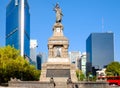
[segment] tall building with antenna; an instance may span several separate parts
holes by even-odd
[[[10,45],[14,47],[19,50],[20,50],[20,52],[21,56],[25,56],[29,57],[30,55],[30,17],[29,8],[28,1],[26,0],[10,0],[10,1],[6,8],[6,45]]]

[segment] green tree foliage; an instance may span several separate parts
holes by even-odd
[[[107,66],[106,71],[107,76],[120,76],[120,63],[118,62],[112,62]]]
[[[83,81],[85,79],[85,75],[83,74],[81,70],[76,70],[76,75],[78,79],[78,81]]]
[[[23,80],[28,80],[26,81],[33,80],[39,80],[40,72],[41,71],[36,70],[34,66],[30,65],[29,62],[22,57],[20,55],[19,51],[14,48],[10,46],[8,46],[0,48],[0,83],[3,82],[7,82],[11,79],[9,78],[15,78]]]

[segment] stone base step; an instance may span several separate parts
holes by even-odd
[[[54,77],[54,81],[58,83],[61,82],[59,83],[64,83],[62,82],[66,83],[68,78],[69,77],[60,78],[62,77]]]
[[[55,82],[55,86],[56,84],[55,88],[67,88],[67,83],[65,82]]]

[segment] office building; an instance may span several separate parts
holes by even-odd
[[[72,51],[70,52],[69,53],[70,62],[74,64],[75,64],[77,70],[78,68],[79,70],[79,63],[78,62],[81,56],[81,52],[79,51]]]
[[[37,67],[37,57],[36,59],[37,55],[37,51],[36,53],[38,45],[37,40],[30,40],[30,56],[31,62],[34,66],[35,64],[36,69]]]
[[[83,54],[82,52],[79,62],[79,67],[85,76],[86,76],[86,60],[87,62],[86,57],[86,52],[84,52]]]
[[[43,55],[39,54],[37,56],[37,69],[41,70],[42,64],[42,56]]]
[[[47,53],[41,52],[38,54],[37,55],[37,69],[41,69],[42,64],[47,62],[47,58],[48,58],[46,54]]]
[[[6,45],[10,45],[14,47],[19,50],[20,50],[20,55],[23,56],[30,57],[30,19],[29,6],[27,0],[10,0],[10,1],[7,6],[6,9]]]
[[[105,66],[109,64],[109,63],[114,61],[114,37],[112,32],[107,32],[105,33],[95,33],[89,34],[91,35],[87,38],[86,43],[87,60],[87,70],[91,71],[93,66],[94,69],[101,69]],[[92,68],[89,68],[90,67]]]

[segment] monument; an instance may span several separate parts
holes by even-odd
[[[62,22],[62,17],[63,15],[61,10],[59,6],[59,4],[56,4],[55,8],[54,6],[54,10],[56,13],[56,21],[53,27],[53,35],[50,39],[49,37],[48,44],[48,53],[49,51],[48,57],[48,61],[46,63],[42,64],[42,67],[40,79],[41,82],[46,82],[50,81],[50,78],[54,78],[55,81],[63,81],[67,82],[67,79],[70,77],[73,82],[76,82],[77,80],[76,74],[75,65],[70,63],[70,60],[68,55],[68,51],[69,43],[68,39],[64,36],[63,31],[64,28],[61,22]]]

